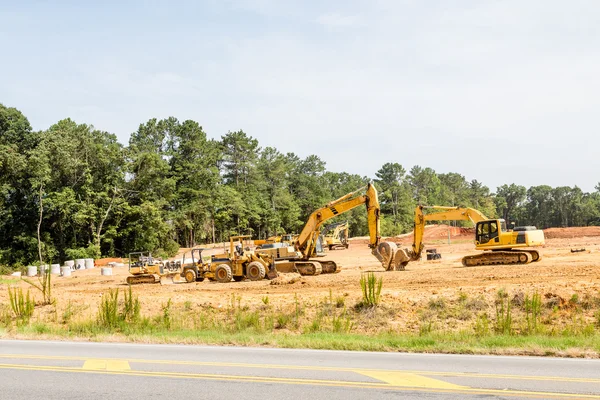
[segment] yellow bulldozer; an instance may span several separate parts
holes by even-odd
[[[176,263],[168,262],[164,262],[161,258],[155,257],[154,258],[150,252],[133,252],[129,254],[129,271],[131,275],[126,278],[126,282],[129,284],[158,283],[160,281],[162,285],[172,283],[171,275],[181,273],[181,265]]]
[[[383,266],[387,269],[404,270],[408,263],[420,259],[424,248],[423,237],[426,221],[455,220],[471,220],[475,225],[475,245],[477,250],[484,250],[478,254],[465,256],[461,261],[464,266],[502,265],[509,264],[526,264],[539,261],[541,256],[538,250],[531,248],[545,245],[545,240],[543,231],[530,227],[513,227],[509,229],[504,219],[489,219],[479,211],[472,208],[437,206],[424,206],[418,205],[415,210],[414,223],[414,236],[412,248],[399,249],[395,243],[389,242],[383,242],[379,244],[377,253],[380,254]],[[430,213],[423,212],[429,210],[434,211]]]

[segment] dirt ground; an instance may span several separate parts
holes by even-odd
[[[268,281],[221,284],[207,281],[190,284],[161,285],[157,284],[135,285],[133,290],[141,300],[143,313],[151,314],[160,313],[161,306],[171,299],[175,306],[187,303],[187,307],[209,307],[220,309],[230,306],[232,296],[239,297],[242,305],[259,308],[265,296],[269,296],[269,303],[276,307],[289,307],[295,303],[295,297],[307,307],[318,304],[330,296],[344,296],[349,307],[361,300],[360,275],[371,270],[383,278],[382,303],[402,310],[391,323],[407,329],[414,329],[417,319],[413,311],[433,297],[455,298],[459,293],[490,298],[502,287],[509,293],[520,291],[531,294],[536,291],[544,296],[558,296],[562,299],[569,299],[573,294],[596,293],[600,290],[600,228],[566,228],[549,230],[541,261],[523,266],[463,267],[460,261],[463,256],[475,252],[472,242],[472,232],[458,228],[451,229],[450,245],[448,242],[448,226],[428,227],[425,239],[427,248],[435,247],[442,256],[442,260],[411,262],[405,271],[385,272],[370,252],[363,237],[352,240],[349,249],[330,251],[325,259],[332,259],[343,267],[339,274],[303,277],[293,284],[273,285]],[[113,268],[113,276],[101,276],[99,268],[75,271],[71,277],[54,277],[53,295],[62,306],[68,302],[84,305],[89,314],[95,313],[103,293],[112,288],[126,289],[127,267]],[[0,289],[0,303],[8,304],[7,284],[1,284]],[[412,238],[406,235],[392,240],[408,244]],[[585,251],[571,252],[576,249]]]

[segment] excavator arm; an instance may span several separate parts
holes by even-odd
[[[434,206],[422,206],[420,205],[415,208],[413,240],[412,249],[398,249],[395,243],[383,242],[379,245],[379,252],[382,256],[381,260],[384,267],[389,270],[404,270],[408,262],[420,259],[424,247],[423,238],[426,221],[449,220],[469,220],[475,223],[489,219],[478,210],[472,208],[458,207]],[[424,214],[424,209],[438,210],[438,212]]]
[[[424,247],[423,242],[423,235],[426,221],[449,220],[469,220],[475,224],[480,221],[487,220],[487,217],[477,210],[472,208],[451,207],[441,206],[424,206],[418,205],[415,210],[414,229],[414,238],[412,248],[411,261],[413,261],[420,258]],[[439,212],[425,214],[423,213],[423,209],[442,210]]]
[[[314,253],[321,227],[324,222],[336,216],[349,211],[365,203],[367,209],[370,238],[369,248],[377,249],[380,241],[380,208],[376,189],[370,182],[367,186],[339,198],[318,209],[311,214],[308,220],[295,243],[296,249],[302,253],[304,258],[307,259]],[[358,194],[364,191],[363,195]]]

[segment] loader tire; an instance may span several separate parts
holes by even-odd
[[[192,269],[187,269],[184,274],[185,281],[188,283],[191,283],[196,281],[196,272]]]
[[[250,263],[249,263],[246,269],[246,277],[251,281],[256,281],[264,279],[266,271],[265,272],[265,268],[260,262],[254,261]]]
[[[217,282],[223,283],[227,283],[231,281],[232,279],[232,272],[230,266],[226,264],[221,264],[216,267],[215,272],[215,277]]]

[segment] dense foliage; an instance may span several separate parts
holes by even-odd
[[[68,119],[62,120],[44,131],[34,131],[25,116],[17,110],[0,105],[0,264],[18,266],[38,259],[38,226],[42,255],[45,260],[58,262],[67,258],[124,255],[131,251],[145,250],[173,254],[180,245],[185,247],[227,239],[230,234],[253,234],[257,239],[284,232],[299,232],[310,213],[327,202],[362,187],[370,178],[341,172],[326,171],[326,163],[314,154],[302,159],[294,153],[283,154],[273,147],[260,148],[258,140],[241,131],[229,132],[217,140],[209,139],[198,122],[173,119],[147,121],[132,133],[127,147],[118,142],[115,135]],[[475,207],[488,216],[500,216],[518,223],[543,227],[600,224],[600,185],[595,193],[585,193],[577,187],[565,187],[502,185],[494,194],[481,183],[456,173],[437,173],[433,169],[414,166],[408,172],[399,163],[386,163],[377,171],[374,181],[379,189],[383,215],[382,232],[385,236],[406,232],[412,228],[413,209],[416,204],[458,205]],[[339,217],[350,221],[351,236],[367,234],[366,213],[360,208]]]

